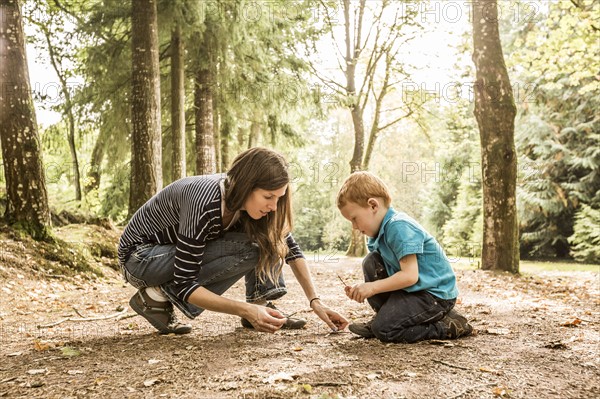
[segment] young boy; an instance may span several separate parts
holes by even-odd
[[[353,228],[368,236],[368,248],[370,252],[365,258],[362,264],[365,282],[346,288],[346,296],[362,304],[365,298],[377,314],[368,323],[354,323],[349,326],[350,331],[365,338],[377,338],[384,342],[402,342],[409,343],[432,339],[454,339],[472,334],[472,329],[465,318],[453,310],[458,294],[456,278],[448,260],[438,242],[413,219],[406,214],[395,210],[390,206],[391,198],[388,189],[381,179],[368,172],[355,172],[346,179],[338,193],[337,205],[344,217],[352,223]]]

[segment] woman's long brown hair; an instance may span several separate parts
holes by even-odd
[[[291,194],[289,187],[290,178],[288,168],[288,164],[282,155],[266,148],[256,147],[240,153],[234,160],[225,180],[225,203],[228,209],[234,212],[242,208],[246,200],[255,189],[276,190],[287,186],[285,194],[278,201],[276,210],[257,220],[253,219],[245,212],[241,212],[240,220],[247,235],[259,245],[259,263],[257,267],[257,275],[262,282],[267,278],[276,283],[282,270],[279,266],[283,263],[288,250],[285,238],[292,229],[292,217]]]

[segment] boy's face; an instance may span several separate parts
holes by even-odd
[[[382,220],[385,215],[384,211],[382,215],[382,209],[379,205],[379,201],[373,198],[368,200],[368,205],[364,207],[352,202],[349,202],[339,210],[345,218],[352,223],[353,229],[359,230],[362,234],[373,238],[377,236]]]

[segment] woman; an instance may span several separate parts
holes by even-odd
[[[174,304],[189,318],[196,318],[204,309],[241,316],[243,325],[260,331],[273,333],[281,328],[301,328],[306,321],[286,317],[267,301],[276,299],[287,293],[281,273],[284,260],[290,265],[314,312],[334,331],[343,329],[349,324],[346,319],[323,304],[316,293],[305,259],[290,233],[292,225],[291,194],[288,187],[290,181],[287,162],[280,154],[264,148],[252,148],[238,155],[227,173],[183,178],[169,185],[153,197],[136,212],[125,229],[120,240],[119,257],[126,280],[139,290],[130,300],[131,308],[145,318],[161,333],[185,334],[191,332],[191,326],[178,322],[173,311]],[[244,275],[246,280],[246,303],[220,296]]]

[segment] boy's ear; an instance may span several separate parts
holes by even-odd
[[[379,203],[377,199],[375,198],[369,198],[367,202],[370,209],[377,210],[379,206]]]

